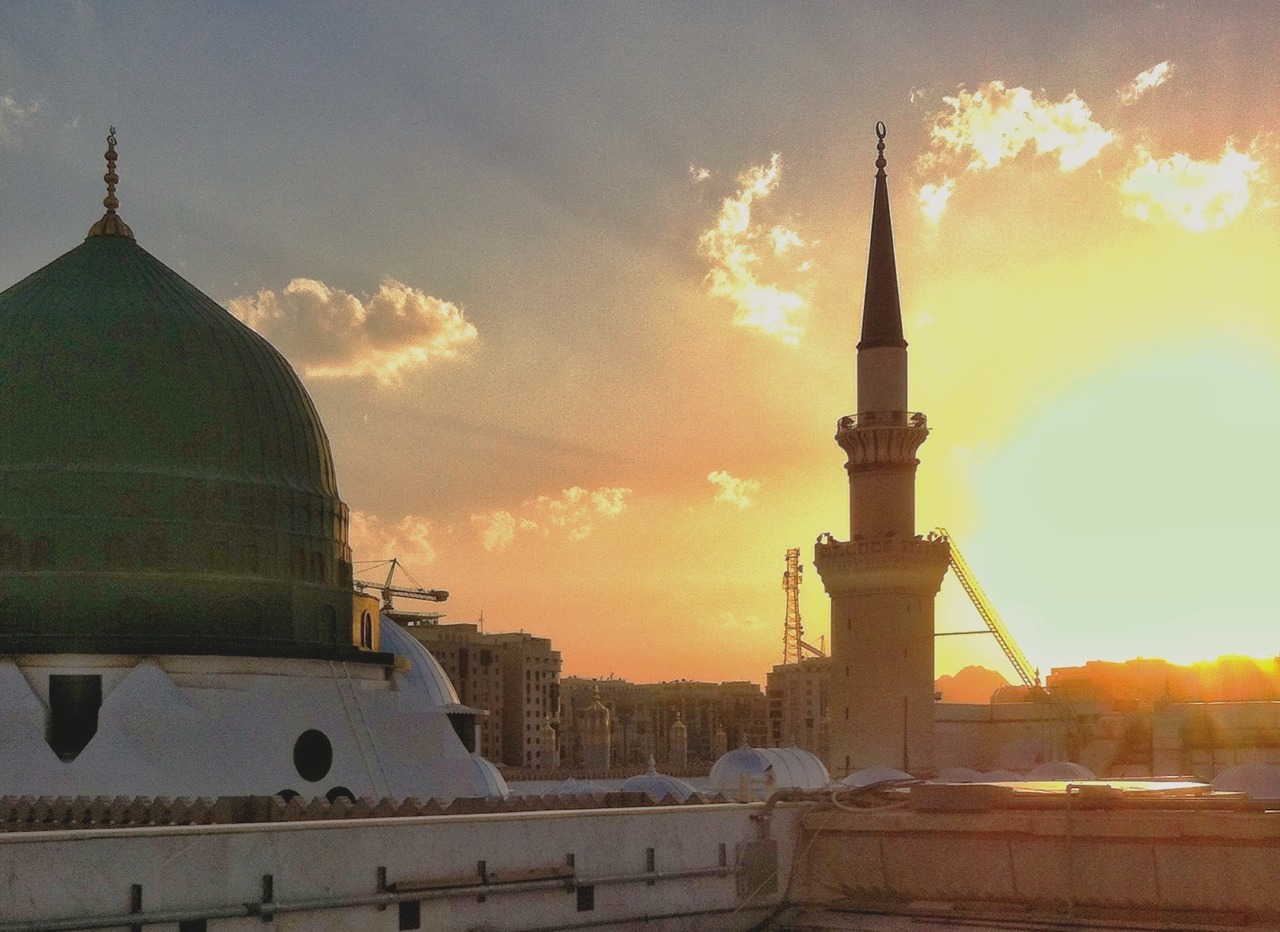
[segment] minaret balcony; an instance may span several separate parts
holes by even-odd
[[[916,451],[928,436],[927,416],[919,412],[897,411],[871,411],[845,416],[839,419],[835,439],[849,457],[848,467],[899,464],[916,464]]]
[[[845,416],[839,419],[837,426],[837,437],[842,431],[872,427],[897,427],[927,429],[927,419],[925,414],[921,412],[895,411],[869,411]]]

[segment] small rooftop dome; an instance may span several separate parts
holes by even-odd
[[[970,783],[983,782],[984,778],[982,773],[974,769],[965,767],[949,767],[941,770],[932,782],[943,783]]]
[[[1258,762],[1248,762],[1226,769],[1212,779],[1213,789],[1218,792],[1241,792],[1255,799],[1280,799],[1280,765]]]
[[[545,797],[591,795],[603,794],[607,791],[598,785],[589,781],[572,778],[568,778],[549,787],[540,794]]]
[[[427,649],[419,641],[384,614],[381,620],[381,645],[383,650],[410,661],[410,670],[401,676],[401,681],[405,687],[425,693],[437,705],[443,707],[460,707],[459,699],[455,689],[444,670]]]
[[[915,781],[916,778],[906,772],[882,765],[876,765],[852,772],[841,781],[841,785],[848,787],[860,788],[880,783],[894,783]]]
[[[631,777],[622,783],[620,789],[625,792],[645,792],[660,801],[672,795],[683,802],[696,792],[694,787],[680,779],[657,772],[654,760],[650,755],[648,770],[644,773]]]
[[[981,776],[981,782],[991,783],[1004,782],[1018,782],[1023,780],[1022,775],[1011,770],[997,769],[985,772]]]
[[[778,789],[820,789],[830,784],[830,776],[824,764],[811,752],[797,748],[753,748],[745,745],[726,753],[717,760],[710,773],[711,791],[733,795],[739,794],[744,777],[748,781],[753,798],[764,799]]]

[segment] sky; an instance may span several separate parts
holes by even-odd
[[[946,526],[1026,654],[1041,668],[1144,656],[1178,661],[1280,653],[1274,583],[1280,516],[1280,9],[1269,3],[253,3],[9,2],[0,5],[0,289],[75,247],[101,212],[106,128],[118,128],[121,213],[141,245],[271,340],[301,373],[329,432],[358,562],[399,558],[411,581],[452,592],[444,620],[551,637],[569,675],[760,681],[782,655],[786,548],[810,565],[817,534],[848,535],[848,488],[834,423],[855,408],[854,373],[874,172],[876,120],[883,121],[914,409],[927,413],[932,434],[919,453],[917,532]],[[1011,674],[988,636],[939,639],[938,674],[976,662]],[[829,628],[829,604],[811,564],[800,591],[805,640],[817,644]],[[938,600],[938,630],[971,630],[981,622],[950,577]]]

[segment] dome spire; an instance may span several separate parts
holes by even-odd
[[[884,156],[886,129],[884,122],[877,122],[876,127],[878,157],[875,163],[877,167],[861,337],[857,348],[906,347],[903,331],[885,167],[887,163]]]
[[[116,128],[111,126],[107,139],[107,150],[104,156],[107,163],[107,170],[103,177],[107,185],[107,196],[102,200],[106,211],[103,217],[91,227],[88,236],[123,236],[133,239],[133,233],[129,226],[115,213],[120,201],[116,195],[116,185],[119,179],[116,169],[117,154],[115,149],[116,141]]]

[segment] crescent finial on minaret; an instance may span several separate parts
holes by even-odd
[[[116,162],[118,157],[116,151],[116,128],[111,126],[107,138],[107,150],[104,156],[107,163],[107,170],[103,177],[107,185],[107,196],[102,200],[106,211],[103,217],[91,227],[88,236],[123,236],[133,239],[132,229],[115,213],[120,204],[116,192],[116,186],[119,181],[119,177],[116,171]]]

